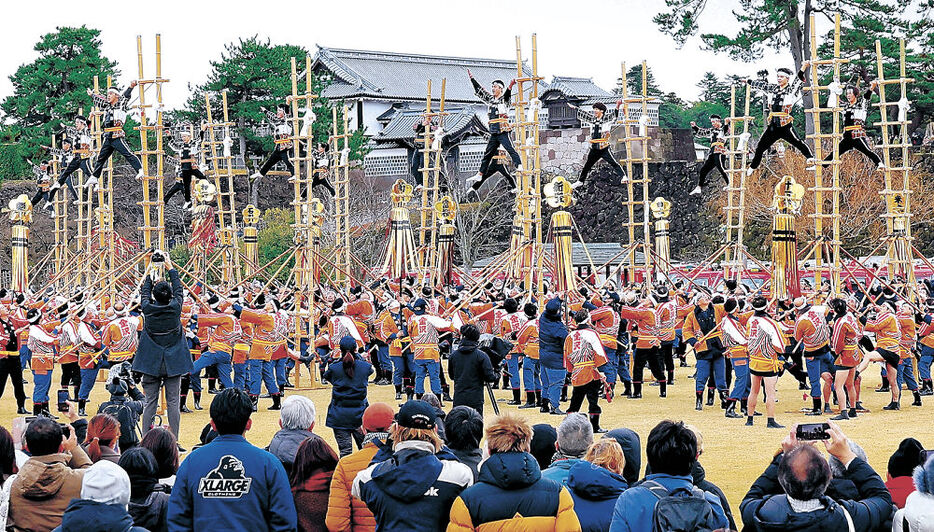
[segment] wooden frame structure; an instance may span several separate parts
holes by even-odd
[[[136,128],[140,133],[141,148],[139,153],[142,166],[142,199],[138,204],[142,207],[143,217],[143,225],[138,228],[142,233],[144,250],[154,248],[166,250],[164,204],[162,200],[164,194],[163,173],[164,169],[162,85],[170,80],[162,78],[161,55],[161,34],[155,34],[155,78],[145,79],[142,40],[141,36],[137,36],[138,68],[138,86],[139,94],[137,107],[140,117],[140,125]],[[150,85],[155,86],[156,105],[146,103],[145,92]],[[156,157],[156,175],[149,175],[149,157]],[[155,135],[155,149],[150,149],[150,131]],[[155,121],[151,124],[148,113],[151,109],[155,109]],[[151,198],[153,184],[155,184],[156,194],[155,200]],[[152,214],[155,208],[155,220]]]
[[[216,190],[217,214],[221,259],[221,283],[228,286],[239,282],[241,278],[240,256],[238,237],[237,211],[235,197],[233,162],[231,146],[230,128],[237,124],[229,119],[227,96],[227,90],[222,90],[221,95],[222,122],[215,122],[209,93],[205,94],[206,124],[207,137],[202,141],[202,146],[207,147],[208,158],[209,166],[204,176],[209,179],[213,177]],[[218,133],[222,133],[223,137],[218,139]]]
[[[426,109],[423,116],[429,120],[429,124],[420,137],[415,138],[415,146],[421,145],[414,156],[420,153],[423,158],[422,169],[422,185],[420,193],[418,241],[418,252],[421,269],[421,280],[435,286],[438,276],[438,230],[438,214],[435,207],[439,200],[439,190],[442,160],[441,139],[443,135],[444,118],[448,113],[444,111],[445,101],[446,79],[442,79],[438,110],[432,110],[432,84],[430,78],[427,83]],[[433,125],[437,125],[437,129],[432,131]]]
[[[651,181],[649,174],[648,134],[647,127],[648,108],[647,67],[645,61],[642,61],[642,88],[640,96],[630,97],[628,90],[626,64],[622,62],[621,71],[623,117],[621,122],[624,129],[623,140],[627,156],[619,162],[625,163],[626,173],[626,196],[622,203],[625,207],[626,218],[622,225],[626,228],[628,239],[628,255],[630,280],[636,269],[636,250],[641,246],[643,251],[645,279],[650,279],[652,268],[651,222],[649,185]],[[630,115],[629,103],[641,104],[641,112],[638,118]],[[633,170],[636,165],[641,166],[642,175],[636,180]],[[637,234],[638,228],[642,229],[642,240],[640,243]],[[641,214],[637,217],[636,208],[641,208]],[[636,134],[631,130],[636,127]]]
[[[727,150],[727,173],[729,182],[727,186],[727,204],[724,208],[726,236],[726,244],[724,266],[724,278],[741,282],[748,254],[744,242],[744,236],[746,205],[746,174],[748,162],[748,154],[747,145],[750,134],[749,125],[753,118],[750,113],[751,88],[746,84],[743,102],[743,113],[741,117],[736,114],[737,101],[736,86],[732,85],[731,89],[729,133],[725,136],[729,143]],[[741,122],[741,134],[737,131]]]
[[[336,106],[332,107],[332,134],[329,139],[331,156],[331,173],[335,190],[334,203],[335,207],[334,216],[335,229],[334,262],[333,260],[335,285],[345,289],[349,288],[351,281],[350,269],[351,263],[350,234],[349,191],[349,145],[351,133],[348,126],[348,110],[345,104],[339,115]],[[339,130],[339,116],[343,124],[342,134]]]

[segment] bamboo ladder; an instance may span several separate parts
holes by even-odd
[[[884,169],[884,189],[880,192],[886,203],[886,220],[887,234],[884,240],[886,244],[886,264],[889,277],[901,276],[907,284],[907,299],[914,302],[918,296],[915,285],[915,275],[912,262],[911,207],[910,170],[910,140],[908,134],[908,109],[900,107],[908,105],[907,94],[907,85],[915,81],[906,75],[905,40],[899,39],[899,78],[886,79],[880,40],[875,40],[879,102],[875,104],[880,110],[880,121],[875,124],[881,126]],[[887,101],[887,90],[889,86],[898,86],[900,99],[896,101]],[[895,106],[898,115],[894,121],[889,116],[891,106]],[[899,134],[890,135],[889,127],[898,127]]]
[[[331,173],[334,179],[333,183],[335,190],[334,202],[335,206],[334,216],[335,224],[334,270],[333,278],[338,286],[345,289],[349,288],[351,282],[350,269],[350,237],[349,194],[349,139],[351,135],[348,126],[348,110],[345,104],[339,115],[336,106],[332,108],[332,134],[329,140],[331,147]],[[339,116],[343,124],[343,133],[339,133]]]
[[[114,280],[115,256],[113,210],[113,157],[111,157],[101,175],[98,185],[98,208],[93,210],[93,198],[88,205],[88,217],[93,211],[97,216],[97,231],[98,241],[96,283],[98,288],[108,287],[107,294],[112,300],[114,293]],[[112,78],[108,74],[106,82],[108,90],[112,85]],[[88,251],[92,249],[93,245],[89,238],[88,245]],[[90,221],[87,234],[91,236]],[[94,190],[87,190],[88,195],[92,194]]]
[[[140,134],[141,148],[139,153],[141,160],[143,173],[142,180],[142,201],[138,202],[143,211],[143,225],[137,229],[142,232],[144,249],[156,248],[162,250],[166,249],[163,197],[164,193],[163,174],[164,169],[162,85],[170,80],[162,78],[161,59],[161,35],[156,33],[156,76],[152,79],[146,79],[144,73],[143,49],[141,36],[137,36],[139,102],[137,106],[140,117],[140,125],[136,128]],[[145,92],[149,85],[154,85],[156,92],[156,106],[146,103]],[[150,155],[156,158],[156,175],[150,175],[149,160]],[[155,106],[155,122],[150,125],[148,111]],[[155,135],[155,148],[150,150],[150,131]],[[152,199],[151,185],[155,182],[157,198]],[[153,209],[155,209],[155,219],[153,219]]]
[[[517,187],[519,191],[516,198],[511,251],[515,258],[513,265],[507,271],[513,280],[523,282],[527,290],[541,292],[543,284],[543,237],[541,195],[541,168],[539,112],[541,108],[539,97],[539,83],[543,78],[538,74],[537,53],[537,35],[533,33],[531,37],[532,46],[531,59],[531,72],[527,73],[523,62],[520,37],[516,36],[517,93],[513,98],[515,113],[516,148],[520,155],[523,170],[517,171]]]
[[[237,232],[238,228],[234,181],[233,158],[231,151],[230,128],[236,126],[235,122],[229,120],[227,97],[227,89],[221,92],[221,100],[223,121],[219,122],[214,121],[210,95],[205,93],[207,139],[203,139],[202,146],[207,148],[210,162],[206,177],[213,177],[216,190],[217,216],[222,258],[222,284],[228,286],[238,283],[241,279],[240,257]],[[218,138],[219,131],[223,134],[223,138]]]
[[[632,280],[636,269],[636,251],[640,246],[643,250],[644,262],[644,280],[651,279],[652,260],[649,185],[651,181],[648,166],[649,160],[647,127],[646,123],[646,135],[642,136],[639,131],[640,117],[648,117],[647,72],[646,62],[642,61],[642,88],[640,96],[630,97],[628,91],[626,64],[622,63],[622,75],[623,127],[626,158],[620,161],[625,163],[627,176],[626,189],[626,197],[622,203],[626,208],[626,219],[622,224],[627,230],[629,248],[629,275]],[[632,169],[637,165],[641,166],[642,174],[637,180]],[[638,116],[631,112],[630,103],[639,106]],[[642,227],[642,242],[638,241],[637,230]],[[637,219],[636,208],[641,208],[641,213]],[[632,127],[636,127],[636,134],[633,136]]]
[[[68,222],[68,207],[69,191],[64,188],[58,190],[53,205],[53,222],[54,244],[53,271],[55,276],[60,275],[64,270],[69,257]],[[56,155],[52,160],[52,167],[53,185],[62,171],[60,156]],[[56,137],[54,134],[51,138],[51,147],[54,154],[57,148]],[[74,147],[75,140],[71,139]]]
[[[820,59],[817,53],[817,40],[815,19],[812,14],[810,22],[811,34],[810,64],[812,108],[805,111],[813,116],[814,132],[806,137],[814,143],[815,175],[814,186],[809,189],[814,194],[815,210],[810,216],[814,219],[814,231],[815,287],[819,288],[822,283],[822,265],[826,257],[829,268],[829,276],[833,293],[840,293],[840,271],[841,267],[840,244],[840,202],[841,198],[839,144],[842,138],[840,123],[841,108],[840,103],[833,107],[823,107],[820,102],[821,93],[830,91],[831,87],[820,83],[820,67],[829,66],[832,72],[832,82],[839,84],[841,66],[850,61],[840,58],[840,16],[838,12],[835,17],[833,58],[827,59]],[[826,139],[831,141],[831,182],[829,187],[824,185],[823,144]],[[832,129],[830,133],[822,133],[821,114],[831,113]],[[831,201],[830,212],[826,211],[825,193],[829,193]],[[829,222],[831,233],[829,240],[825,234],[825,222]]]
[[[753,118],[749,113],[751,90],[747,84],[745,90],[742,116],[737,116],[736,111],[737,103],[736,86],[732,85],[731,89],[729,134],[725,136],[729,143],[727,154],[728,167],[727,172],[729,182],[727,186],[727,205],[723,208],[726,220],[726,242],[724,268],[724,278],[741,282],[746,262],[746,249],[744,243],[744,236],[746,201],[746,170],[748,162],[748,151],[749,125]],[[741,124],[741,133],[737,132]]]
[[[443,128],[445,112],[445,99],[446,79],[442,79],[438,111],[432,109],[432,81],[427,79],[426,109],[424,115],[430,122],[420,138],[415,138],[415,143],[422,146],[415,155],[421,154],[423,161],[421,170],[422,178],[419,212],[420,223],[418,234],[420,273],[421,279],[434,286],[437,276],[438,252],[437,248],[438,232],[438,216],[435,206],[439,200],[439,192],[441,165],[441,142],[435,142],[436,134],[430,130],[437,117],[437,128]]]

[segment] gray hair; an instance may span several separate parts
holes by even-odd
[[[316,409],[312,400],[302,395],[291,395],[282,402],[281,407],[280,418],[283,429],[306,430],[314,424],[316,417]]]
[[[579,457],[583,457],[589,447],[593,442],[593,428],[587,416],[577,412],[568,414],[566,418],[561,422],[557,429],[557,445],[559,452],[568,456]]]
[[[846,475],[846,467],[839,459],[834,456],[829,456],[828,460],[831,470],[833,478],[844,478]],[[848,444],[850,449],[856,456],[864,461],[868,461],[866,453],[863,448],[852,439],[848,439]]]

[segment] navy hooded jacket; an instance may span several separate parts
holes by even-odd
[[[368,377],[373,371],[372,365],[356,356],[355,359],[354,376],[351,377],[345,373],[341,359],[331,363],[322,378],[332,384],[332,392],[326,420],[326,426],[335,429],[355,430],[362,426],[362,416],[368,406],[367,397],[367,389]]]
[[[560,300],[556,298],[549,301],[546,307],[546,312],[539,317],[539,355],[541,366],[550,369],[564,369],[564,344],[569,332],[560,317]],[[547,311],[557,305],[558,311],[553,314]]]
[[[134,521],[124,506],[117,504],[112,505],[85,499],[72,499],[63,516],[61,526],[57,527],[52,531],[113,532],[146,532],[144,528],[134,526]]]
[[[609,529],[615,503],[620,494],[627,489],[628,485],[623,477],[604,468],[586,461],[581,461],[574,464],[570,469],[567,484],[574,502],[574,507],[580,521],[582,531],[602,532]]]
[[[440,460],[434,453],[432,443],[419,441],[407,441],[398,443],[391,459],[372,465],[358,474],[353,482],[352,494],[363,501],[374,515],[377,525],[377,530],[399,532],[412,531],[423,532],[444,531],[448,523],[451,506],[459,494],[473,482],[473,475],[469,467],[454,460]]]

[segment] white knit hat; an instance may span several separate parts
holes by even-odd
[[[127,473],[118,465],[106,460],[101,460],[87,469],[82,480],[81,495],[82,499],[90,500],[105,504],[118,504],[126,508],[130,500],[130,480]]]

